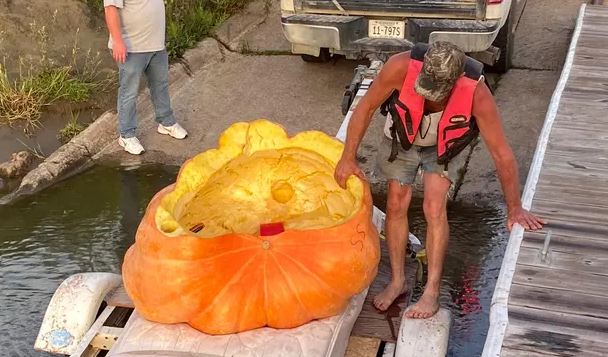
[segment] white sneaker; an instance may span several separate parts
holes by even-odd
[[[185,129],[181,127],[178,123],[176,123],[170,127],[166,127],[160,124],[158,126],[158,133],[172,136],[174,138],[178,139],[182,139],[186,138],[188,134]]]
[[[119,137],[118,141],[120,146],[124,148],[128,153],[135,155],[139,155],[145,151],[143,147],[139,141],[136,137],[129,138],[125,138]]]

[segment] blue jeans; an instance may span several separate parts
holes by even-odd
[[[169,76],[168,55],[165,49],[161,51],[141,53],[128,53],[124,63],[117,63],[119,71],[119,85],[117,102],[118,120],[118,129],[121,137],[126,138],[134,137],[136,133],[137,123],[137,118],[136,103],[140,88],[142,75],[145,74],[152,101],[155,111],[155,121],[165,126],[170,126],[176,123],[170,102],[169,89]]]

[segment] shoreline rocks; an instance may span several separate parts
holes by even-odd
[[[21,151],[16,153],[13,153],[10,160],[1,164],[0,165],[0,177],[7,179],[13,179],[22,177],[26,175],[29,171],[29,169],[34,160],[34,155],[27,151]],[[0,181],[0,188],[3,187],[2,183],[5,183]]]

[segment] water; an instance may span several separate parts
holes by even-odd
[[[489,310],[494,289],[508,240],[506,228],[505,210],[501,206],[495,207],[467,205],[459,202],[449,202],[448,207],[448,216],[450,231],[450,239],[449,248],[444,267],[441,300],[442,306],[450,309],[454,317],[450,338],[448,357],[472,357],[481,355],[489,326]],[[413,198],[408,214],[410,229],[424,244],[426,225],[422,208],[422,199]],[[417,300],[422,295],[423,287],[415,286],[413,299]],[[386,203],[380,198],[375,198],[375,205],[383,210]]]
[[[0,207],[2,223],[0,229],[0,356],[5,357],[45,357],[54,355],[32,350],[33,345],[49,301],[58,285],[66,278],[74,273],[99,271],[119,273],[124,253],[134,240],[134,236],[147,204],[154,194],[175,180],[178,167],[147,166],[134,170],[105,167],[97,167],[34,196],[7,207]],[[504,213],[501,209],[465,206],[461,204],[449,204],[451,240],[444,273],[442,304],[452,310],[456,319],[452,329],[449,357],[480,356],[488,327],[489,306],[508,236],[504,227]],[[420,201],[413,201],[410,213],[410,228],[419,238],[424,239],[425,225]]]
[[[0,353],[1,357],[55,356],[32,350],[34,342],[49,301],[58,285],[66,278],[75,273],[100,271],[119,273],[125,251],[133,243],[136,230],[148,202],[157,191],[174,181],[178,168],[147,167],[136,171],[121,170],[114,168],[98,167],[31,198],[8,207],[0,207],[0,215],[2,222],[0,229]]]

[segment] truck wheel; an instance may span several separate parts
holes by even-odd
[[[516,0],[512,0],[511,7],[505,23],[499,32],[493,44],[493,46],[500,48],[500,59],[493,65],[487,67],[487,71],[502,74],[507,72],[511,68],[512,62],[512,58],[514,47],[514,39],[513,28],[515,21],[514,17]]]
[[[306,62],[313,63],[322,63],[329,62],[332,58],[333,57],[328,48],[321,48],[319,56],[314,56],[303,54],[301,56],[302,60]]]

